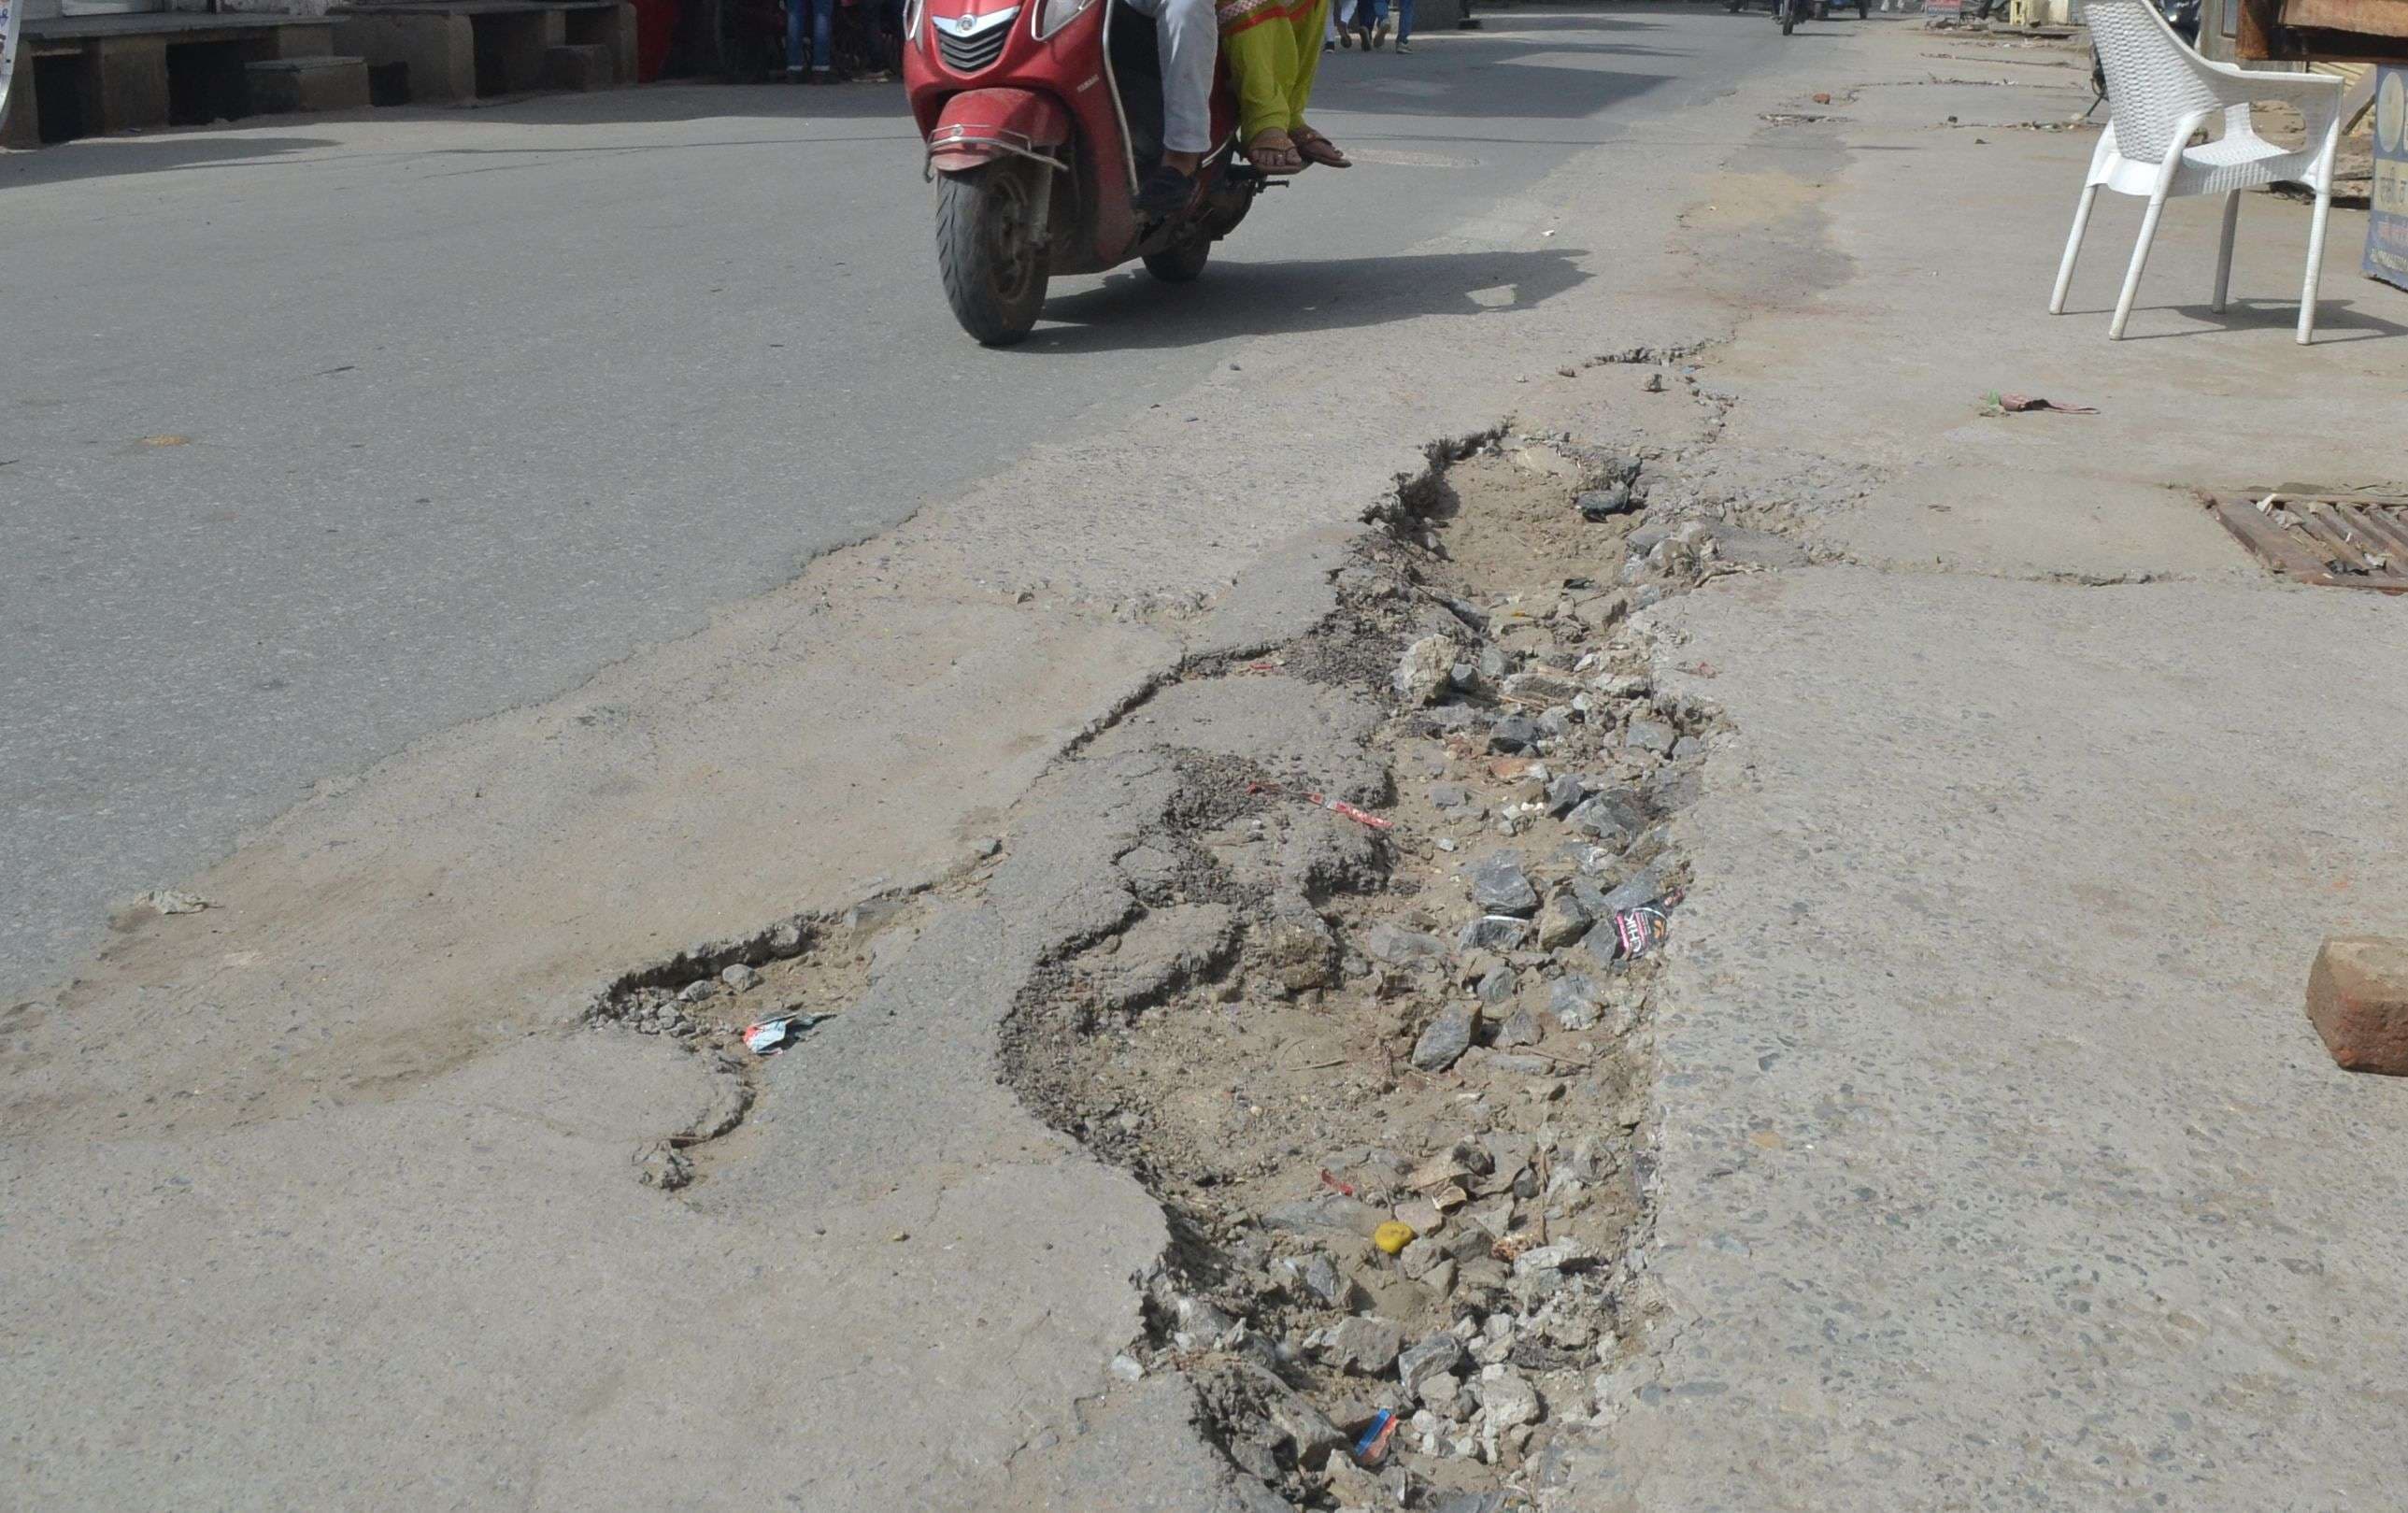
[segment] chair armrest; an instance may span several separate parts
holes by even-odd
[[[2227,106],[2257,100],[2283,100],[2304,108],[2319,104],[2329,109],[2337,109],[2344,85],[2341,79],[2326,76],[2259,71],[2199,60],[2211,73],[2207,78],[2212,89]]]

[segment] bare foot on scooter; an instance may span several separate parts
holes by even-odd
[[[1295,142],[1286,132],[1278,128],[1269,128],[1258,133],[1240,149],[1249,162],[1259,171],[1268,175],[1288,175],[1299,172],[1305,165]]]

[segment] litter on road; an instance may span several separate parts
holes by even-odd
[[[162,915],[170,915],[198,913],[213,906],[213,902],[192,893],[171,889],[153,889],[141,895],[136,901],[140,905],[149,907]]]
[[[781,1053],[825,1016],[795,1016],[757,1022],[747,1026],[741,1034],[747,1048],[765,1059]]]
[[[1613,917],[1619,946],[1619,956],[1625,959],[1636,959],[1660,944],[1669,933],[1669,920],[1662,910],[1651,906],[1617,912]]]
[[[1993,394],[1985,396],[1985,414],[2001,414],[2043,411],[2075,414],[2095,414],[2099,412],[2095,407],[2062,404],[2045,397],[2017,394]]]
[[[1354,1444],[1353,1453],[1357,1463],[1369,1467],[1378,1465],[1384,1458],[1397,1423],[1396,1414],[1390,1409],[1380,1409],[1372,1418]]]
[[[1369,828],[1386,829],[1394,828],[1394,822],[1369,813],[1347,801],[1327,797],[1317,791],[1307,791],[1302,796],[1307,801]],[[1248,784],[1247,794],[1279,794],[1283,791],[1279,784],[1261,782]]]

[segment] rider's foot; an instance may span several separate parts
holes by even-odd
[[[1185,209],[1193,194],[1201,159],[1201,153],[1165,151],[1162,161],[1142,182],[1134,199],[1134,207],[1141,216],[1168,217]]]
[[[1193,192],[1195,180],[1163,164],[1155,167],[1141,184],[1134,198],[1134,208],[1140,216],[1151,218],[1165,218],[1175,214],[1184,209]]]

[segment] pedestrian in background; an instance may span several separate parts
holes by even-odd
[[[786,0],[786,71],[789,80],[824,84],[840,81],[834,59],[834,19],[837,0]],[[808,7],[808,73],[806,62],[806,24]]]
[[[899,65],[903,45],[903,0],[847,0],[855,6],[861,27],[864,67],[869,75],[880,79],[890,79]]]
[[[1352,0],[1353,30],[1364,50],[1369,51],[1384,48],[1390,36],[1390,15],[1391,0]],[[1395,0],[1399,24],[1396,34],[1399,51],[1406,50],[1405,42],[1411,32],[1411,0]]]

